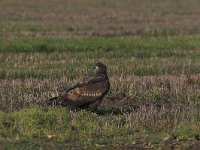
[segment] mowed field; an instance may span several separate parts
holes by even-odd
[[[19,0],[1,0],[0,5],[0,149],[78,149],[181,149],[197,149],[200,145],[200,16],[200,0],[95,0],[42,0],[38,1],[32,0],[27,1]],[[58,107],[49,107],[45,104],[46,100],[56,95],[81,79],[92,74],[92,67],[99,60],[108,66],[108,73],[111,85],[110,91],[104,99],[96,112]]]

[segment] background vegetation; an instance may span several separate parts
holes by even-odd
[[[32,0],[27,1],[19,0],[1,0],[0,5],[0,149],[124,149],[137,149],[141,148],[164,149],[194,149],[200,146],[200,38],[200,11],[199,7],[200,1],[196,0],[123,0],[100,0],[96,1],[82,0],[40,0],[40,2]],[[91,74],[91,68],[98,61],[104,62],[108,67],[108,72],[111,84],[111,89],[96,113],[89,112],[85,110],[72,110],[68,108],[54,107],[47,107],[44,102],[50,97],[54,96],[82,78]]]

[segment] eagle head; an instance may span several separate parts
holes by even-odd
[[[101,62],[97,62],[94,67],[93,70],[94,68],[94,73],[97,74],[102,74],[103,72],[103,74],[107,73],[107,67],[103,64]]]

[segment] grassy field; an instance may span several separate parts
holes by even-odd
[[[1,0],[0,5],[0,149],[111,149],[197,149],[200,145],[200,19],[200,10],[198,6],[200,1],[196,0],[123,0],[100,0],[96,1],[84,0],[72,0],[40,0],[40,4],[33,0],[28,1],[18,0]],[[92,74],[91,69],[98,60],[108,65],[108,73],[112,88],[95,113],[84,110],[73,110],[61,107],[47,107],[45,101],[84,77]]]

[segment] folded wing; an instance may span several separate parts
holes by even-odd
[[[93,78],[88,78],[71,87],[70,89],[65,92],[61,93],[59,97],[59,102],[63,105],[65,106],[66,105],[74,107],[80,106],[82,105],[96,101],[96,100],[101,98],[105,93],[107,90],[107,81],[102,78],[97,78],[91,77]]]

